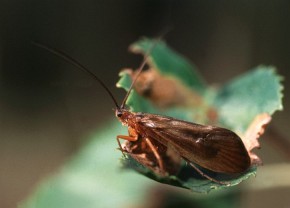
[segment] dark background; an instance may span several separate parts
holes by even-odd
[[[30,41],[38,41],[65,51],[88,67],[110,87],[119,100],[124,96],[124,92],[115,88],[119,70],[124,67],[136,67],[140,61],[140,57],[128,53],[128,45],[143,36],[155,37],[168,27],[174,27],[165,37],[169,45],[196,64],[207,81],[212,84],[225,82],[235,76],[260,64],[272,65],[277,67],[279,73],[285,77],[285,86],[284,111],[275,114],[271,127],[276,129],[281,135],[289,139],[289,86],[288,81],[290,65],[290,1],[233,1],[229,4],[224,1],[144,1],[106,1],[10,0],[0,0],[0,174],[0,207],[14,207],[29,194],[41,179],[55,171],[77,150],[90,132],[103,125],[113,117],[111,100],[100,86],[84,73],[77,70],[50,54],[32,45]],[[289,203],[289,191],[274,190],[265,192],[245,195],[242,202],[245,207],[258,207],[264,204],[270,206],[271,200],[277,206]],[[284,145],[284,150],[278,143],[274,148],[271,142],[264,141],[261,154],[265,164],[287,161],[285,150],[288,144]]]

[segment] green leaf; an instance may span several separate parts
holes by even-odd
[[[134,53],[140,53],[144,54],[149,53],[149,59],[151,63],[151,66],[158,70],[162,74],[172,76],[181,80],[186,85],[202,94],[203,94],[206,89],[206,85],[204,81],[198,72],[195,66],[186,59],[171,49],[162,41],[156,41],[149,39],[145,38],[131,45],[130,48]]]
[[[282,110],[282,89],[281,82],[282,78],[276,74],[275,68],[266,66],[260,66],[235,79],[222,87],[218,92],[214,103],[218,110],[220,123],[237,132],[245,132],[247,128],[255,117],[257,115],[261,113],[267,113],[271,115],[277,110]]]
[[[273,67],[259,67],[238,78],[222,87],[218,90],[214,90],[210,87],[206,86],[198,74],[193,67],[174,67],[179,65],[183,65],[185,59],[174,52],[163,43],[155,43],[154,40],[144,39],[132,45],[133,50],[144,54],[155,44],[157,45],[151,52],[149,65],[165,75],[169,74],[188,86],[199,90],[208,106],[216,107],[219,117],[217,125],[226,127],[232,130],[244,134],[251,121],[258,115],[265,112],[271,115],[277,110],[282,110],[281,77],[277,76]],[[124,166],[132,168],[146,176],[160,182],[182,187],[190,189],[195,192],[208,192],[213,189],[225,188],[230,186],[218,184],[203,178],[192,169],[184,165],[178,175],[165,177],[161,177],[155,174],[150,170],[135,161],[130,156],[123,161]],[[156,107],[149,101],[139,95],[135,92],[132,92],[128,99],[127,105],[135,112],[144,112],[170,116],[188,121],[205,124],[205,111],[200,111],[204,115],[197,114],[201,109],[175,108],[175,107],[164,110]],[[253,167],[236,178],[227,178],[226,180],[233,186],[238,184],[251,176],[256,174],[256,167]],[[125,73],[120,73],[121,78],[117,85],[127,90],[131,83],[129,75]],[[207,174],[218,180],[224,179],[224,175],[209,172]],[[188,70],[192,70],[193,72],[190,76]]]
[[[231,184],[227,185],[218,184],[203,178],[189,166],[183,165],[180,172],[176,175],[172,175],[164,177],[158,175],[153,172],[139,163],[129,156],[130,157],[123,158],[122,162],[124,167],[127,168],[133,169],[149,178],[150,178],[161,183],[167,184],[184,188],[189,189],[194,192],[199,193],[207,193],[215,189],[229,188],[229,187],[237,185],[250,177],[256,175],[256,167],[253,167],[249,170],[236,178],[227,178],[227,180]],[[221,181],[225,179],[225,175],[221,174],[217,174],[213,175],[209,172],[206,173],[216,179]],[[206,172],[206,170],[203,171]]]
[[[117,121],[105,126],[95,134],[89,143],[67,164],[55,175],[42,183],[35,191],[33,195],[20,205],[20,207],[27,208],[49,208],[53,207],[62,208],[78,208],[83,207],[88,208],[103,207],[101,208],[122,207],[137,207],[140,203],[145,204],[146,189],[154,185],[154,181],[149,180],[133,171],[126,171],[121,169],[120,160],[121,152],[117,149],[116,134],[126,134],[126,129],[121,126]]]

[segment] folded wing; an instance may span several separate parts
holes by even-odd
[[[168,117],[151,114],[146,114],[141,120],[139,124],[141,128],[143,128],[142,132],[146,132],[146,136],[159,141],[161,143],[171,148],[180,154],[180,156],[191,162],[192,162],[212,171],[231,174],[232,173],[240,173],[248,169],[250,165],[250,159],[247,151],[241,139],[233,132],[223,128],[211,126],[205,126],[184,121],[183,121]]]

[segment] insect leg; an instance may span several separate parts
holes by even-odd
[[[222,185],[227,185],[231,184],[229,182],[219,181],[211,177],[204,173],[194,164],[185,159],[190,165],[192,167],[202,176],[208,179],[209,180]]]
[[[123,139],[129,141],[136,141],[138,140],[138,136],[136,135],[135,137],[123,135],[117,135],[116,140],[117,138],[118,145],[123,155],[124,156],[125,156],[124,154],[124,150],[121,145],[120,139]]]
[[[123,135],[117,135],[117,139],[120,140],[118,139],[122,139],[133,142],[138,140],[138,136],[135,137]]]
[[[149,138],[145,138],[145,140],[148,145],[152,151],[157,160],[161,171],[162,171],[163,173],[164,169],[163,163],[160,156],[156,149],[151,142]]]

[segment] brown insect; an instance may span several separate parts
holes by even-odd
[[[227,129],[213,126],[203,125],[193,123],[165,116],[147,113],[136,112],[132,112],[125,108],[126,102],[133,88],[135,82],[145,66],[149,55],[145,56],[143,61],[138,70],[136,77],[133,81],[121,105],[119,106],[114,96],[108,88],[98,77],[77,61],[59,50],[53,49],[38,43],[34,44],[51,52],[63,58],[63,59],[89,74],[100,83],[112,99],[115,105],[115,115],[123,125],[128,127],[128,135],[118,135],[117,140],[120,150],[127,153],[132,154],[134,148],[140,151],[146,151],[148,158],[143,160],[138,160],[148,167],[153,166],[145,163],[156,161],[158,170],[162,175],[171,168],[168,167],[167,161],[172,162],[170,158],[167,160],[164,159],[168,149],[176,153],[187,162],[198,172],[203,176],[212,181],[222,184],[227,184],[227,182],[219,181],[203,173],[196,165],[217,173],[234,174],[241,173],[247,170],[251,164],[249,155],[241,139],[233,132]],[[127,147],[130,151],[122,148],[120,139],[127,140]]]

